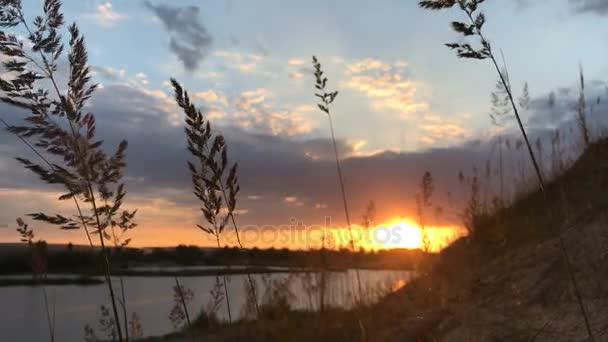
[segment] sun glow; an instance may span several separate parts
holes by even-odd
[[[464,234],[463,228],[456,226],[425,226],[423,230],[418,224],[413,221],[406,218],[398,218],[380,224],[369,230],[368,238],[360,245],[366,249],[380,249],[395,248],[422,249],[433,252],[439,251]],[[360,227],[358,229],[365,229]]]

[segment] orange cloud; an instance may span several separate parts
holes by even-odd
[[[391,111],[396,113],[402,117],[408,117],[412,114],[430,110],[430,106],[425,100],[421,99],[419,88],[422,86],[417,82],[407,78],[405,72],[406,63],[402,62],[389,63],[375,59],[367,58],[346,65],[346,74],[349,78],[342,84],[346,87],[364,94],[369,98],[374,109],[380,111]]]
[[[459,142],[470,138],[472,134],[469,129],[464,126],[457,118],[451,120],[449,119],[445,119],[436,115],[426,115],[423,121],[418,127],[421,132],[420,141],[427,144],[448,143]]]
[[[223,105],[228,105],[228,101],[226,97],[211,89],[208,90],[194,93],[194,97],[198,99],[201,99],[208,102],[215,102],[220,103]]]

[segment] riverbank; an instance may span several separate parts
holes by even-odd
[[[76,277],[56,278],[58,277],[42,279],[24,278],[6,278],[0,277],[0,287],[32,286],[40,286],[47,285],[51,286],[70,285],[89,286],[100,285],[104,283],[101,279],[89,277]]]

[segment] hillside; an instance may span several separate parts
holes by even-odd
[[[427,325],[419,338],[444,341],[588,341],[585,324],[567,268],[567,263],[561,248],[561,235],[596,341],[608,340],[606,333],[608,310],[606,306],[608,275],[606,265],[608,241],[608,219],[607,215],[608,199],[603,190],[608,186],[608,140],[601,140],[594,144],[562,175],[548,184],[546,197],[540,192],[534,192],[493,216],[479,219],[474,235],[462,239],[444,251],[433,272],[413,282],[402,291],[391,296],[383,305],[407,307],[421,301],[409,299],[424,296],[428,302],[420,313]],[[407,326],[387,334],[386,339],[393,340],[401,334],[407,335],[412,332]]]

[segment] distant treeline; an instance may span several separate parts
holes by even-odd
[[[226,247],[217,249],[180,245],[173,248],[120,248],[111,250],[112,267],[117,270],[134,266],[157,265],[181,265],[185,266],[200,265],[216,266],[231,265],[262,266],[271,266],[338,269],[353,268],[412,269],[426,262],[432,256],[419,250],[397,249],[374,251],[363,251],[353,252],[347,249],[337,250],[295,250],[270,248],[266,249],[253,248],[249,249],[230,248]],[[95,274],[101,273],[98,253],[89,249],[77,248],[70,244],[63,248],[47,248],[46,258],[47,272],[52,273],[72,273]],[[31,259],[27,248],[14,249],[9,253],[0,254],[0,274],[27,273],[31,271]]]

